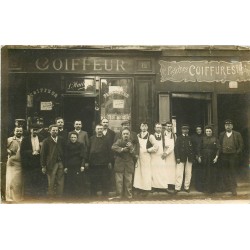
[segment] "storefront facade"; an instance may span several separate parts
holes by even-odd
[[[6,47],[2,49],[2,80],[2,117],[7,117],[2,122],[2,140],[7,138],[14,126],[14,119],[19,118],[24,118],[28,125],[38,117],[43,117],[46,126],[54,122],[55,117],[62,116],[65,120],[65,125],[68,130],[73,129],[73,122],[77,119],[82,120],[84,129],[91,135],[95,125],[104,117],[109,118],[111,130],[119,131],[122,120],[131,120],[133,130],[138,132],[140,122],[145,121],[149,123],[151,131],[156,121],[172,121],[178,135],[182,123],[190,123],[192,133],[196,124],[201,124],[204,128],[205,124],[214,124],[216,135],[223,130],[223,121],[227,118],[233,119],[235,123],[235,129],[246,135],[244,143],[248,145],[250,117],[250,52],[249,48],[227,47],[149,47],[121,47],[105,47],[98,47],[38,48]]]

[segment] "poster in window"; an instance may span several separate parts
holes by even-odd
[[[48,111],[52,110],[52,106],[53,107],[51,100],[50,102],[41,102],[40,105],[40,110],[43,111]]]

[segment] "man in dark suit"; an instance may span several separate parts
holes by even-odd
[[[233,130],[233,124],[232,120],[228,119],[224,122],[225,126],[225,131],[221,133],[220,133],[219,137],[220,149],[220,161],[222,169],[224,182],[225,186],[229,185],[228,186],[233,195],[235,196],[237,195],[236,186],[237,188],[236,173],[236,168],[238,167],[239,163],[239,157],[240,157],[243,150],[243,139],[240,133],[236,131]]]
[[[202,126],[200,125],[196,125],[195,129],[195,133],[191,136],[193,144],[194,151],[195,157],[192,168],[193,170],[193,174],[192,174],[195,187],[196,190],[200,192],[205,191],[203,190],[202,175],[203,171],[201,163],[199,163],[198,158],[199,160],[198,153],[198,149],[202,141],[203,135],[202,130]]]
[[[41,149],[41,160],[42,172],[47,174],[48,180],[48,195],[51,197],[55,195],[59,197],[63,196],[64,182],[64,147],[65,145],[63,139],[59,136],[58,135],[58,126],[55,124],[49,126],[49,131],[51,136],[50,136],[44,140]],[[56,188],[56,193],[54,193],[54,188]]]
[[[184,191],[188,193],[190,192],[190,185],[192,173],[192,164],[194,160],[194,151],[192,141],[190,136],[188,135],[189,131],[189,125],[185,125],[187,124],[181,126],[182,134],[176,140],[174,151],[175,151],[176,163],[177,163],[176,168],[176,176],[175,193],[176,193],[180,192],[183,181],[183,176],[185,170]]]
[[[109,190],[114,190],[115,188],[115,180],[114,165],[114,156],[113,152],[111,148],[114,142],[115,134],[115,133],[113,130],[109,129],[109,121],[107,118],[103,118],[101,121],[101,123],[103,126],[103,134],[104,138],[106,138],[109,144],[110,155],[111,159],[112,169],[109,169],[108,174],[109,172],[108,180],[109,178]]]
[[[40,165],[40,149],[42,140],[38,133],[40,126],[36,124],[32,124],[31,126],[30,124],[30,135],[29,135],[22,140],[20,148],[21,159],[24,172],[24,190],[26,195],[36,196],[43,195],[45,190],[45,183],[46,183],[41,172]]]
[[[103,134],[108,141],[109,141],[110,145],[110,150],[112,146],[114,141],[115,136],[115,132],[113,130],[109,129],[109,120],[107,118],[103,118],[101,121],[101,123],[103,126]]]
[[[49,136],[50,136],[50,133],[48,132],[48,128],[45,128],[44,125],[44,119],[42,118],[38,118],[37,123],[38,125],[39,123],[40,128],[38,132],[38,136],[41,138],[41,142],[42,141]]]
[[[64,142],[65,145],[68,141],[68,133],[66,129],[64,129],[64,119],[61,117],[57,117],[55,120],[55,122],[58,128],[58,136],[62,137],[62,138]]]
[[[103,127],[100,123],[100,125],[96,125],[96,134],[94,135],[90,138],[89,155],[88,159],[91,181],[91,195],[96,197],[98,189],[98,185],[101,184],[102,195],[104,196],[108,196],[109,175],[109,171],[108,171],[111,167],[110,148],[108,140],[104,137],[103,132]]]

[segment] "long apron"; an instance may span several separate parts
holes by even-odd
[[[167,136],[165,136],[165,146],[167,146],[168,147],[167,152],[166,164],[167,178],[167,183],[170,184],[175,185],[176,171],[176,161],[174,151],[175,141],[174,143],[174,138],[170,138]]]
[[[162,140],[156,140],[155,144],[159,147],[156,153],[151,153],[151,162],[152,180],[152,187],[155,188],[159,188],[166,189],[168,186],[167,170],[166,165],[166,161],[161,158],[161,157],[163,153],[163,145]]]
[[[144,190],[151,190],[151,166],[150,162],[151,158],[150,153],[148,153],[146,148],[147,140],[148,139],[143,139],[139,137],[138,137],[140,148],[139,158],[138,159],[135,167],[134,182],[133,186],[136,188],[138,188]]]
[[[23,177],[21,164],[20,149],[21,148],[19,148],[15,156],[11,156],[8,160],[7,162],[6,175],[6,201],[11,201],[18,202],[23,200]]]

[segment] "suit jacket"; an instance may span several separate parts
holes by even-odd
[[[244,145],[243,144],[243,139],[240,133],[238,132],[233,130],[232,132],[233,140],[234,141],[237,153],[237,154],[241,154],[243,150]],[[226,131],[222,132],[221,132],[219,136],[220,149],[220,153],[222,153],[222,148],[224,135],[226,134]]]
[[[21,141],[20,149],[21,159],[22,165],[24,169],[35,168],[41,167],[40,166],[40,155],[32,155],[33,150],[32,147],[31,139],[31,135],[28,136],[23,138],[22,143]],[[43,141],[42,140],[40,136],[38,136],[39,144]]]
[[[59,135],[58,138],[57,143],[55,143],[51,136],[43,140],[41,151],[41,167],[46,166],[48,172],[51,172],[54,166],[58,159],[59,156],[63,163],[64,161],[64,151],[65,146],[63,138],[62,139]],[[58,151],[58,155],[57,153]]]
[[[127,142],[121,139],[119,139],[112,145],[112,149],[115,153],[115,164],[114,168],[115,172],[122,172],[126,171],[129,173],[134,173],[134,157],[139,154],[138,149],[131,139],[128,141],[132,142],[133,146],[133,148],[128,152],[121,151],[123,150],[121,149],[125,147]]]
[[[108,141],[110,145],[110,150],[114,142],[115,136],[115,132],[112,130],[108,128],[107,131],[107,132],[104,136]]]
[[[66,145],[68,141],[68,134],[67,130],[63,129],[61,132],[58,128],[58,136],[60,136],[63,140],[64,144]]]
[[[180,159],[181,162],[186,162],[188,157],[188,159],[189,163],[194,161],[194,150],[192,140],[190,136],[186,136],[180,135],[176,140],[175,146],[174,150],[176,159]]]
[[[140,144],[139,146],[139,141],[137,135],[138,134],[132,131],[130,131],[130,139],[132,143],[133,143],[136,148],[135,149],[136,152],[139,152]],[[122,134],[123,133],[119,132],[117,133],[116,134],[114,140],[115,143],[118,139],[122,139]]]

